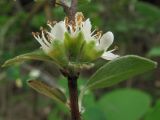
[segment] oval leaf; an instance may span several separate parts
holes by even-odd
[[[97,105],[101,110],[104,115],[105,113],[106,119],[107,120],[141,120],[142,118],[147,112],[150,108],[151,102],[151,96],[139,90],[133,89],[120,89],[113,91],[105,95],[101,98],[99,100],[97,104]],[[150,119],[153,120],[157,120],[155,119]]]
[[[154,47],[149,51],[148,56],[151,57],[156,57],[160,56],[160,47]]]
[[[49,97],[58,102],[60,102],[64,104],[66,104],[67,100],[65,94],[59,89],[55,87],[51,86],[50,86],[47,84],[41,81],[37,80],[29,80],[28,83],[29,86],[34,89],[38,92]]]
[[[156,62],[150,60],[145,58],[133,55],[129,55],[127,56],[121,57],[107,63],[98,70],[97,71],[94,75],[92,75],[87,84],[85,88],[85,89],[90,88],[90,89],[101,88],[108,87],[118,83],[129,78],[130,78],[134,76],[142,73],[152,69],[156,67]]]
[[[160,100],[156,101],[156,102],[155,106],[148,111],[144,119],[145,120],[160,120],[160,113],[159,115],[160,111]]]
[[[11,65],[16,63],[23,62],[29,60],[36,60],[45,61],[49,61],[53,62],[53,60],[49,57],[46,55],[45,54],[40,48],[39,50],[33,51],[35,52],[28,53],[21,55],[15,57],[6,61],[2,66],[3,67]]]

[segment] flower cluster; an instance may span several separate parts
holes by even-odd
[[[112,53],[115,49],[108,51],[107,51],[113,42],[114,38],[113,33],[109,31],[102,35],[101,31],[92,30],[92,26],[90,20],[91,19],[84,20],[84,16],[81,12],[77,12],[75,16],[75,21],[73,22],[69,22],[68,18],[66,17],[64,21],[61,21],[57,23],[53,23],[49,22],[48,25],[50,27],[50,31],[44,30],[46,29],[41,28],[41,34],[37,33],[33,33],[33,35],[38,42],[40,43],[41,47],[45,53],[47,55],[61,64],[76,63],[89,63],[95,60],[100,57],[107,60],[112,60],[118,57],[119,56]]]

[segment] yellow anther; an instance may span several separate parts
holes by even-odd
[[[75,16],[75,20],[78,25],[78,26],[82,25],[82,23],[84,19],[83,13],[81,12],[77,12]]]
[[[102,31],[98,31],[95,36],[97,39],[101,37],[102,33]]]
[[[67,17],[65,17],[65,24],[67,28],[69,24],[69,18]]]
[[[35,36],[37,34],[34,32],[32,32],[32,35]]]
[[[40,29],[42,31],[45,29],[41,26]]]

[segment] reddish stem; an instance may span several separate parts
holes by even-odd
[[[70,98],[70,102],[71,116],[71,120],[81,120],[80,115],[78,103],[78,95],[77,82],[77,78],[79,78],[74,76],[72,77],[68,77],[68,83]]]

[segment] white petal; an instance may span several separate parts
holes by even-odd
[[[55,38],[55,39],[62,40],[64,39],[64,34],[66,31],[66,29],[64,21],[59,21],[61,22],[56,23],[52,29],[51,28],[51,32]]]
[[[112,60],[120,56],[118,55],[116,55],[108,51],[108,52],[103,53],[103,55],[101,57],[104,59],[108,60]]]
[[[92,29],[91,23],[89,19],[87,19],[83,24],[82,31],[84,35],[85,39],[86,41],[87,39],[87,41],[92,39],[91,34],[91,27]]]
[[[101,38],[100,40],[100,44],[96,47],[98,47],[98,49],[103,50],[107,50],[113,42],[114,38],[114,37],[113,33],[109,31],[110,32],[105,33]]]
[[[91,34],[91,26],[92,28],[91,24],[90,19],[88,19],[84,22],[83,26],[84,30],[90,34]]]

